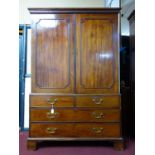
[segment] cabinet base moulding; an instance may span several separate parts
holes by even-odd
[[[112,139],[107,138],[109,139],[103,138],[105,139],[101,138],[28,138],[27,141],[27,148],[28,150],[32,150],[34,151],[38,149],[38,144],[39,142],[48,141],[62,141],[60,142],[65,141],[96,141],[97,144],[97,141],[113,141],[114,150],[119,151],[123,151],[125,149],[125,145],[124,140],[120,138],[114,140]]]

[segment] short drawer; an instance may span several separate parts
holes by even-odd
[[[39,106],[40,107],[42,106],[51,107],[52,105],[56,107],[73,107],[74,103],[74,99],[73,97],[65,96],[59,96],[43,95],[30,95],[30,105],[31,107],[35,107]]]
[[[114,95],[112,96],[86,96],[76,97],[76,106],[79,107],[96,107],[111,108],[119,108],[120,106],[120,96]]]
[[[49,124],[31,123],[30,128],[30,136],[33,137],[69,137],[88,138],[103,138],[116,137],[120,137],[120,124],[118,123],[79,123],[69,123]]]
[[[31,122],[42,121],[60,122],[97,122],[119,122],[120,120],[120,110],[112,109],[114,110],[108,109],[109,110],[94,109],[96,108],[86,109],[82,108],[74,109],[64,108],[62,109],[58,108],[54,110],[54,113],[51,113],[51,109],[30,108],[30,120]]]

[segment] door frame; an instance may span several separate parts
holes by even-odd
[[[32,28],[29,26],[31,25],[20,24],[19,27],[19,39],[21,39],[21,43],[19,43],[19,125],[20,131],[24,131],[29,129],[27,128],[25,128],[24,126],[24,122],[25,106],[25,79],[26,77],[30,77],[30,75],[27,75],[26,71],[27,53],[27,33],[28,29]]]

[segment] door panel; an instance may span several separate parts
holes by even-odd
[[[73,26],[72,15],[54,15],[50,18],[42,19],[40,19],[36,22],[34,27],[33,30],[35,34],[34,42],[36,46],[34,53],[34,59],[32,59],[36,62],[33,62],[34,68],[35,73],[33,79],[33,92],[72,92],[73,90],[73,49],[72,51],[73,45]]]
[[[117,93],[118,89],[116,83],[118,82],[117,71],[118,55],[118,45],[117,38],[118,40],[117,20],[117,16],[115,15],[88,15],[84,14],[86,15],[77,15],[77,22],[76,20],[77,25],[76,29],[77,39],[77,80],[76,79],[77,85],[77,92],[80,93]]]

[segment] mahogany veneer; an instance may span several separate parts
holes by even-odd
[[[114,148],[118,150],[122,150],[124,146],[123,143],[121,121],[121,100],[119,87],[120,83],[119,78],[119,9],[108,9],[100,8],[96,9],[90,8],[83,8],[79,9],[75,8],[64,8],[60,9],[54,8],[37,8],[29,8],[33,22],[32,25],[32,92],[30,95],[30,126],[29,137],[27,143],[28,149],[36,150],[38,141],[55,140],[109,140],[114,142]]]
[[[62,109],[58,108],[53,110],[55,110],[54,114],[51,114],[51,109],[32,108],[34,109],[30,109],[30,121],[33,122],[40,121],[65,122],[119,122],[120,120],[120,110],[113,110],[115,109],[109,110],[100,109],[94,108],[84,109],[77,109],[65,108]]]
[[[120,135],[120,125],[115,123],[109,123],[111,124],[103,123],[98,124],[94,123],[90,124],[91,123],[80,123],[76,124],[70,123],[69,125],[68,123],[62,124],[64,123],[58,124],[53,124],[55,123],[49,124],[46,123],[42,124],[37,123],[33,124],[32,122],[31,127],[30,135],[34,137],[78,137],[91,138],[95,137],[104,138],[115,137],[119,137]],[[38,131],[38,128],[42,129]]]

